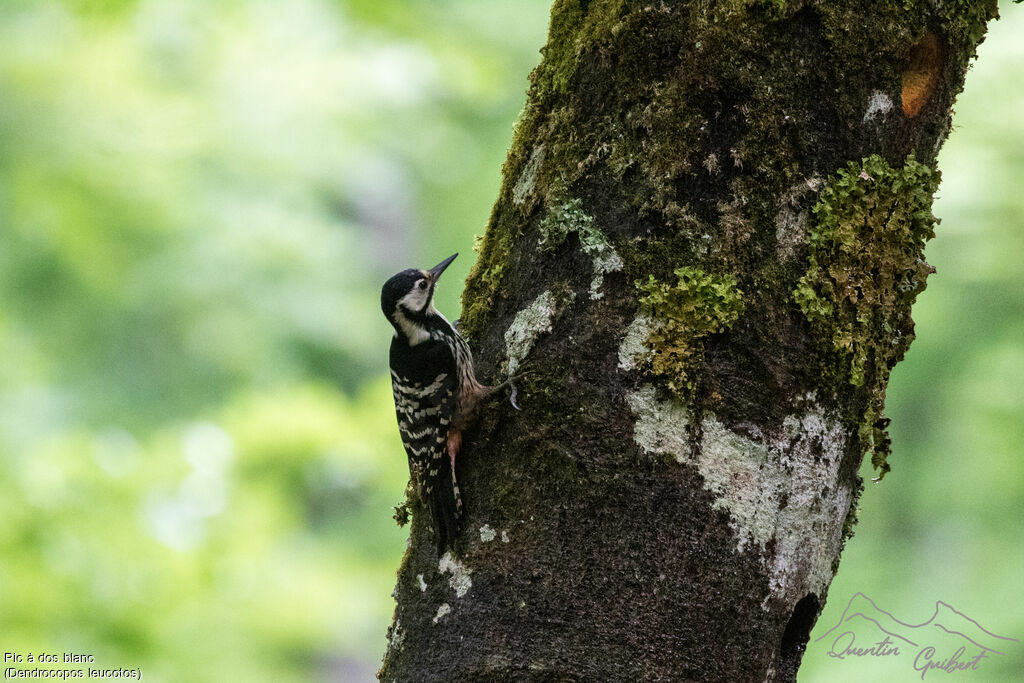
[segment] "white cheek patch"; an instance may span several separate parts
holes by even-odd
[[[430,288],[422,289],[416,287],[399,300],[401,306],[410,311],[421,311],[426,304],[430,292]]]
[[[396,307],[394,318],[396,323],[402,330],[410,346],[414,346],[430,339],[430,332],[426,329],[422,327],[414,321],[407,318],[400,307]]]

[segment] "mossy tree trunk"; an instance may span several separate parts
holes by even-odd
[[[457,468],[466,504],[466,528],[456,552],[438,559],[427,515],[414,513],[411,543],[398,574],[397,607],[380,676],[387,681],[520,680],[793,680],[854,521],[861,459],[869,452],[881,476],[889,469],[883,405],[888,375],[914,338],[910,307],[931,270],[922,253],[931,234],[936,155],[950,128],[952,105],[996,3],[964,0],[740,0],[704,1],[556,0],[548,39],[504,168],[503,186],[465,291],[463,324],[484,377],[499,377],[528,363],[533,373],[519,383],[520,413],[496,403],[467,437]]]

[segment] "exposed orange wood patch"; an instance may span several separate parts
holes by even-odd
[[[937,35],[929,31],[911,51],[909,66],[903,75],[902,96],[902,104],[904,113],[907,118],[912,118],[918,115],[932,95],[938,83],[944,60],[944,50]]]

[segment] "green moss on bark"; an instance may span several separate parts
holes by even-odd
[[[856,386],[863,386],[866,373],[874,372],[875,377],[887,377],[887,370],[900,358],[913,337],[913,326],[909,314],[911,304],[925,287],[927,277],[934,269],[923,260],[924,243],[934,236],[935,218],[931,212],[932,198],[938,183],[938,173],[909,157],[902,169],[894,169],[876,154],[859,163],[851,162],[830,181],[813,210],[817,223],[809,234],[810,265],[793,294],[807,318],[835,347],[849,357],[849,381]]]
[[[905,0],[904,5],[909,11],[919,11],[923,9],[936,12],[941,22],[941,31],[951,39],[964,41],[971,45],[970,57],[975,56],[974,49],[984,36],[987,22],[997,16],[997,0],[947,0],[941,3],[935,3],[924,0]]]
[[[873,452],[873,464],[884,474],[887,470],[888,441],[882,409],[890,369],[902,358],[913,338],[912,303],[925,287],[927,276],[935,270],[924,260],[924,245],[934,234],[935,218],[931,210],[932,198],[939,182],[939,173],[909,157],[902,168],[894,168],[876,154],[839,170],[821,193],[813,211],[816,221],[808,237],[809,267],[792,294],[821,342],[835,351],[842,362],[835,372],[855,387],[867,387],[872,393],[861,431],[861,439]]]
[[[593,274],[590,285],[590,298],[594,300],[603,298],[602,286],[605,274],[621,270],[624,264],[617,252],[611,245],[602,231],[595,227],[593,218],[583,210],[581,200],[577,198],[556,203],[541,222],[539,227],[540,235],[538,246],[542,252],[554,253],[570,234],[577,234],[581,250],[591,258],[593,266]]]
[[[492,219],[491,226],[483,238],[474,245],[474,250],[478,252],[478,258],[471,270],[462,296],[463,308],[460,320],[460,329],[466,336],[472,336],[478,331],[488,309],[493,305],[495,296],[504,278],[513,246],[514,234],[509,230],[500,228]]]
[[[673,5],[619,0],[557,0],[552,7],[548,39],[540,65],[531,73],[529,99],[517,125],[504,172],[504,186],[464,294],[463,328],[474,337],[501,299],[515,240],[538,229],[538,208],[554,211],[566,195],[580,197],[589,205],[596,195],[631,208],[638,218],[661,226],[644,240],[660,240],[687,250],[669,261],[733,270],[760,250],[771,249],[767,227],[778,213],[778,198],[786,189],[837,166],[853,156],[837,150],[851,140],[836,140],[836,130],[857,137],[873,97],[881,93],[897,103],[914,49],[931,30],[941,43],[942,73],[962,74],[996,8],[995,0],[908,0],[870,5],[802,0],[729,0],[712,4]],[[957,74],[924,100],[923,128],[900,139],[888,133],[885,149],[868,149],[893,162],[913,150],[929,165],[949,125],[926,114],[932,106],[945,110],[963,79]],[[615,240],[630,277],[667,276],[664,268],[637,267],[643,258],[631,258],[626,240]],[[845,73],[855,67],[863,77],[842,80],[842,88],[822,89],[830,73]],[[869,126],[895,125],[898,109],[889,118],[876,116]],[[737,220],[750,229],[732,231]],[[809,52],[823,57],[813,60],[803,58]]]
[[[923,282],[922,231],[909,206],[934,189],[933,162],[949,127],[950,111],[993,1],[735,0],[663,4],[630,0],[556,0],[547,44],[503,169],[503,185],[464,295],[463,326],[484,369],[499,362],[510,323],[545,291],[577,296],[530,354],[534,372],[518,384],[523,411],[489,411],[465,442],[469,455],[460,466],[472,525],[513,526],[511,546],[467,544],[484,589],[459,605],[458,619],[434,629],[439,599],[427,604],[413,577],[437,563],[425,525],[414,518],[413,549],[400,590],[399,611],[406,645],[392,648],[383,679],[412,670],[433,679],[511,677],[539,669],[537,643],[555,643],[543,660],[554,678],[567,671],[592,678],[623,670],[648,679],[671,678],[700,661],[707,678],[726,680],[795,680],[800,648],[778,649],[794,602],[763,599],[791,573],[788,559],[767,573],[758,553],[736,552],[727,521],[703,492],[700,472],[655,460],[637,468],[636,416],[621,399],[636,395],[637,373],[661,372],[648,388],[653,401],[671,384],[693,418],[693,429],[672,432],[680,447],[774,441],[809,396],[834,418],[838,468],[800,498],[834,505],[827,517],[838,537],[849,496],[865,449],[884,473],[888,442],[882,409],[888,372],[913,335],[908,305]],[[701,638],[680,638],[669,658],[644,658],[645,637],[621,633],[619,614],[643,604],[649,633],[695,633],[708,623],[723,625],[715,659],[701,659]],[[609,278],[599,303],[579,295],[591,266],[575,248],[587,252],[586,237],[597,234],[622,257],[624,278]],[[823,536],[813,525],[770,543],[785,558]],[[817,477],[820,440],[809,430],[800,443]],[[534,629],[509,629],[492,615],[528,613]],[[501,666],[452,669],[453,646],[474,663],[501,661]],[[792,449],[771,456],[791,476]],[[787,496],[779,502],[780,520],[802,502]],[[582,616],[572,625],[558,619],[568,603]],[[833,187],[819,203],[820,180],[829,176]],[[841,535],[850,536],[857,515],[853,507]],[[686,604],[665,606],[665,594],[681,596]],[[721,449],[720,461],[731,465],[735,449]],[[697,530],[682,536],[663,533],[676,527]]]
[[[593,230],[593,218],[583,211],[581,199],[573,199],[562,203],[555,206],[540,223],[540,237],[538,246],[542,251],[553,252],[562,244],[570,233],[576,232],[581,234],[581,240],[584,233],[590,234]]]
[[[674,270],[678,282],[674,284],[657,281],[652,275],[647,282],[636,282],[641,293],[640,304],[649,314],[653,322],[646,346],[652,350],[648,365],[651,372],[665,378],[669,388],[678,393],[692,393],[695,385],[695,376],[702,349],[700,342],[705,336],[726,330],[738,319],[743,310],[742,294],[732,276],[709,273],[697,268],[685,267]]]
[[[556,0],[552,8],[548,43],[541,51],[545,58],[531,78],[539,89],[538,95],[542,97],[548,94],[564,92],[575,72],[581,56],[621,27],[621,18],[624,8],[629,4],[628,0]]]

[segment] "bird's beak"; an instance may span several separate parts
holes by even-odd
[[[430,273],[432,280],[436,282],[444,271],[455,259],[459,255],[456,253],[446,259],[428,271]]]

